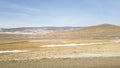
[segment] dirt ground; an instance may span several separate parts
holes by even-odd
[[[102,57],[98,57],[100,58],[76,58],[78,59],[74,58],[70,59],[71,58],[59,59],[47,59],[35,60],[31,60],[17,61],[4,61],[0,62],[0,68],[120,68],[120,57],[108,57],[110,58],[106,57],[108,58]]]

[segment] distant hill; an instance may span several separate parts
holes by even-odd
[[[76,39],[80,39],[91,38],[95,39],[93,38],[120,38],[120,26],[113,25],[109,24],[103,24],[101,25],[91,26],[79,29],[79,28],[74,30],[62,31],[57,31],[53,34],[50,35],[57,38],[63,38]]]
[[[32,34],[30,35],[35,34],[41,34],[39,35],[43,34],[41,35],[46,34],[47,34],[54,31],[65,30],[69,30],[81,28],[82,27],[22,27],[20,28],[3,28],[0,30],[0,34],[23,34],[21,35],[26,34]]]
[[[69,26],[71,27],[67,26],[65,27],[27,27],[15,28],[3,28],[2,31],[19,31],[32,30],[67,30],[80,28],[82,27],[73,27]]]
[[[79,27],[31,27],[17,28],[3,29],[0,33],[0,39],[120,39],[120,26],[109,24],[100,24],[102,25],[98,25],[86,27],[81,27],[83,28]]]

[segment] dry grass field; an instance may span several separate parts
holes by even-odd
[[[0,67],[3,68],[119,68],[120,66],[120,58],[118,57],[111,57],[103,58],[105,57],[101,57],[97,58],[76,58],[68,59],[70,58],[64,59],[48,59],[34,60],[30,60],[18,61],[14,61],[0,62]]]
[[[119,68],[120,66],[120,26],[111,25],[105,24],[106,25],[92,26],[88,27],[79,29],[65,30],[53,31],[49,33],[42,35],[37,34],[33,35],[19,34],[0,34],[0,68],[69,68],[107,68]],[[26,52],[7,52],[9,51],[13,51],[15,50],[26,50]]]

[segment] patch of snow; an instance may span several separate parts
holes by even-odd
[[[32,34],[34,33],[30,33],[20,32],[0,32],[0,34]]]
[[[75,58],[88,57],[115,57],[120,56],[120,54],[99,54],[87,53],[80,53],[82,54],[77,54],[67,55],[63,55],[51,56],[47,58]]]
[[[119,43],[120,41],[120,40],[113,40],[110,42]]]
[[[76,44],[54,44],[39,46],[42,47],[57,47],[70,46],[79,46],[92,45],[96,45],[105,44],[118,43],[120,42],[120,40],[112,40],[108,42],[100,42],[88,43]]]
[[[40,30],[34,29],[35,30],[30,29],[26,29],[22,31],[13,31],[15,32],[10,31],[2,32],[1,30],[0,34],[46,34],[52,32],[47,30],[42,30],[38,29]]]
[[[5,51],[0,51],[0,53],[13,53],[24,52],[28,52],[28,50],[3,50]]]

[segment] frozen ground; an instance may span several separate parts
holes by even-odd
[[[52,31],[42,30],[27,30],[29,31],[25,30],[27,31],[18,31],[12,32],[6,31],[8,32],[2,32],[1,30],[0,34],[32,34],[30,35],[35,34],[46,34],[51,32]]]
[[[115,53],[117,54],[113,53],[115,54],[101,54],[89,53],[79,53],[81,54],[77,54],[65,55],[61,55],[51,56],[48,58],[78,58],[91,57],[119,57],[120,55],[120,53]]]
[[[0,51],[0,53],[13,53],[24,52],[29,52],[26,50],[3,50],[5,51]]]
[[[70,46],[80,46],[91,45],[95,45],[99,44],[97,45],[101,44],[105,44],[118,43],[120,42],[120,40],[112,40],[108,42],[95,42],[87,43],[75,44],[74,43],[70,44],[54,44],[39,46],[42,47],[57,47]]]

